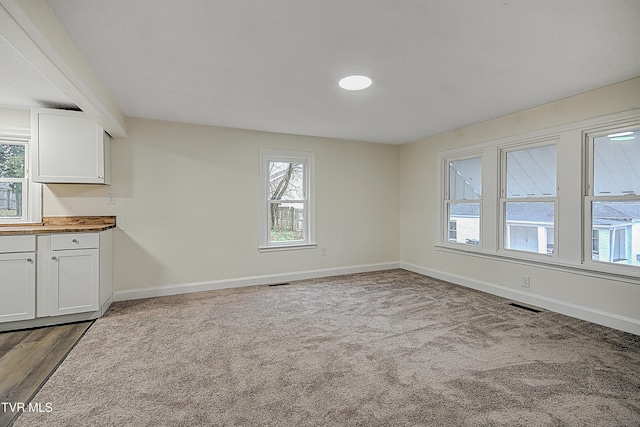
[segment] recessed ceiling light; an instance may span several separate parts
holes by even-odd
[[[371,78],[365,75],[350,75],[343,78],[339,81],[339,86],[343,89],[351,91],[356,91],[365,89],[371,86],[372,82]]]
[[[615,137],[609,139],[612,141],[624,141],[631,140],[635,139],[635,136],[625,136],[621,137]]]
[[[629,132],[624,132],[607,135],[607,138],[626,137],[625,136],[633,135],[634,133],[635,132],[627,131]]]

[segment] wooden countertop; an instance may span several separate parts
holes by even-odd
[[[74,216],[72,217],[44,217],[42,223],[36,224],[6,224],[0,225],[0,235],[38,234],[62,233],[77,232],[97,232],[115,228],[116,224],[116,220],[115,216]]]

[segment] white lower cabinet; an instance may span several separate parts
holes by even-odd
[[[49,273],[49,315],[54,316],[59,315],[79,313],[99,310],[100,264],[100,233],[65,233],[51,235],[50,242],[43,243],[40,247],[45,253],[48,245],[50,250]]]
[[[0,330],[9,330],[13,326],[20,328],[72,321],[85,320],[100,317],[111,303],[112,291],[112,237],[111,230],[98,232],[49,234],[32,235],[0,236],[0,325]]]
[[[36,240],[34,235],[9,235],[0,237],[0,323],[34,319],[36,310]]]
[[[52,260],[50,270],[50,316],[78,313],[98,310],[99,280],[99,249],[78,249],[76,250],[51,250]]]
[[[35,293],[36,281],[35,252],[24,252],[22,253],[0,253],[0,322],[7,322],[33,319],[35,316]]]

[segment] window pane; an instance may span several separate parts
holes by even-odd
[[[269,162],[269,200],[305,200],[304,189],[304,163]]]
[[[23,190],[22,183],[6,182],[0,182],[0,217],[22,217],[22,213],[23,209],[22,204],[22,192]]]
[[[556,196],[556,145],[550,145],[548,146],[538,147],[521,150],[507,152],[507,198]]]
[[[472,200],[481,198],[482,186],[482,167],[481,158],[474,158],[449,162],[449,200]]]
[[[609,195],[640,194],[640,131],[634,132],[624,132],[616,133],[594,139],[594,195]]]
[[[592,259],[603,262],[618,263],[640,266],[640,201],[615,201],[611,202],[592,202],[592,228],[593,242]]]
[[[0,178],[24,178],[25,174],[25,145],[5,144],[0,144]]]
[[[480,203],[452,203],[449,205],[448,222],[449,226],[448,237],[448,241],[472,245],[479,245],[480,239]]]
[[[304,233],[305,227],[304,219],[305,219],[304,203],[270,203],[270,240],[274,242],[299,241],[304,241],[305,237]]]
[[[506,202],[506,211],[505,248],[545,254],[553,254],[554,250],[554,214],[555,206],[554,202]]]

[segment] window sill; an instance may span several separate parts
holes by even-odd
[[[317,243],[302,243],[298,244],[288,244],[269,246],[263,246],[258,248],[258,252],[269,252],[286,251],[293,250],[314,249],[317,247]]]
[[[556,257],[542,254],[530,256],[525,256],[529,254],[522,256],[517,256],[516,253],[492,252],[480,249],[452,247],[443,243],[435,244],[436,251],[459,254],[503,261],[517,264],[530,265],[592,277],[605,279],[640,285],[640,272],[630,271],[626,271],[628,266],[618,266],[618,267],[607,265],[601,265],[592,261],[586,261],[585,263],[577,264],[561,261]]]

